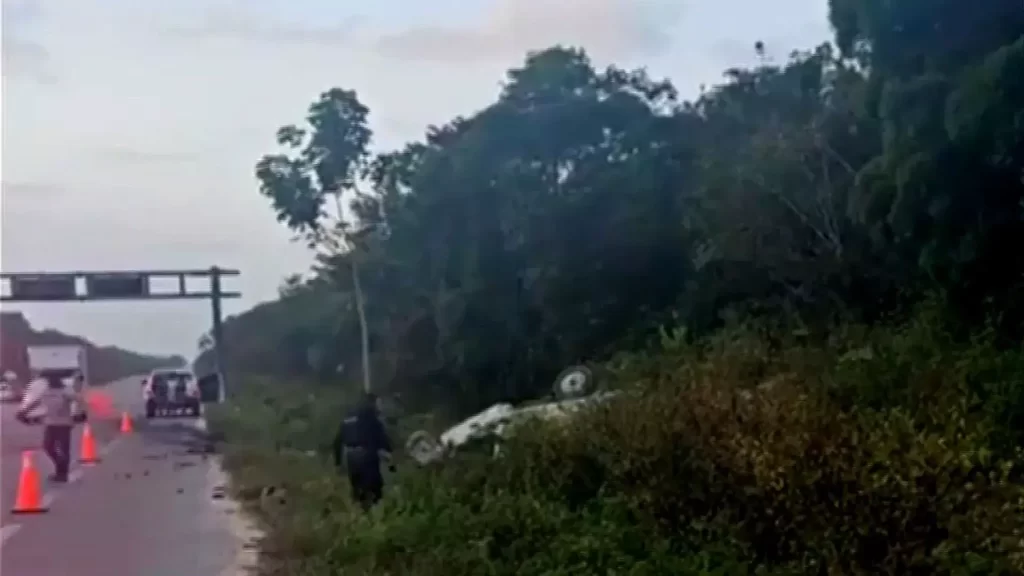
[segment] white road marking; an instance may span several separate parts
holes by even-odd
[[[74,483],[81,479],[83,475],[83,470],[80,466],[71,471],[68,477],[68,484]]]
[[[100,455],[104,457],[112,452],[123,440],[124,436],[119,436],[105,445],[100,449]]]
[[[41,505],[43,509],[48,511],[52,504],[56,499],[59,492],[57,491],[50,491],[45,493],[42,499]]]
[[[4,543],[13,536],[20,530],[21,526],[18,524],[11,524],[0,527],[0,550],[2,550]]]

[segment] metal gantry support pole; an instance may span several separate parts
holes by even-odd
[[[212,319],[212,334],[213,338],[215,366],[220,380],[220,401],[225,400],[227,393],[226,357],[224,347],[222,310],[221,301],[222,296],[221,281],[221,269],[215,266],[210,268],[210,284]]]

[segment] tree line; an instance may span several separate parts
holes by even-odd
[[[463,412],[500,400],[519,400],[543,394],[564,366],[641,346],[663,326],[684,327],[697,336],[717,328],[727,312],[782,317],[812,333],[844,320],[873,322],[900,315],[926,294],[938,294],[966,328],[988,321],[1010,341],[1021,339],[1024,306],[1024,9],[1018,0],[963,2],[829,0],[834,40],[791,55],[787,62],[726,70],[722,82],[685,101],[670,82],[651,77],[644,69],[597,68],[582,49],[558,46],[530,54],[508,74],[496,100],[481,111],[428,129],[423,139],[391,152],[371,153],[370,111],[353,90],[332,87],[310,104],[304,123],[277,130],[278,151],[259,160],[255,174],[278,219],[319,254],[311,274],[286,281],[277,299],[227,321],[228,364],[243,370],[332,381],[370,377],[374,388],[412,405]],[[363,375],[361,352],[366,343],[371,371]]]

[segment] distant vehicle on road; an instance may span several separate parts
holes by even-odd
[[[10,370],[5,370],[0,378],[0,402],[9,403],[20,402],[24,392],[24,385],[20,380],[15,372]]]
[[[5,380],[0,382],[0,402],[7,403],[13,403],[20,402],[22,395],[16,383],[10,382]]]
[[[199,416],[201,412],[201,401],[199,385],[196,376],[190,369],[160,369],[152,372],[142,383],[146,417],[151,419],[160,416],[178,415],[183,413],[192,416]]]

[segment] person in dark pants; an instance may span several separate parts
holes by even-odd
[[[376,396],[372,394],[367,394],[360,406],[341,423],[333,444],[333,453],[336,466],[346,468],[354,499],[362,506],[364,510],[368,510],[382,498],[384,482],[380,467],[382,452],[390,459],[392,448],[389,437],[379,415]]]
[[[46,425],[43,432],[43,449],[53,463],[55,471],[50,477],[53,482],[67,482],[69,473],[71,448],[72,426],[58,425]]]
[[[56,482],[67,482],[69,473],[71,452],[71,437],[74,424],[84,420],[85,412],[78,412],[83,405],[78,393],[74,387],[67,387],[60,375],[50,375],[45,378],[45,386],[31,386],[16,416],[19,420],[26,423],[30,422],[29,414],[38,407],[44,407],[45,413],[42,418],[44,426],[43,439],[43,449],[54,464],[55,472],[49,478]]]

